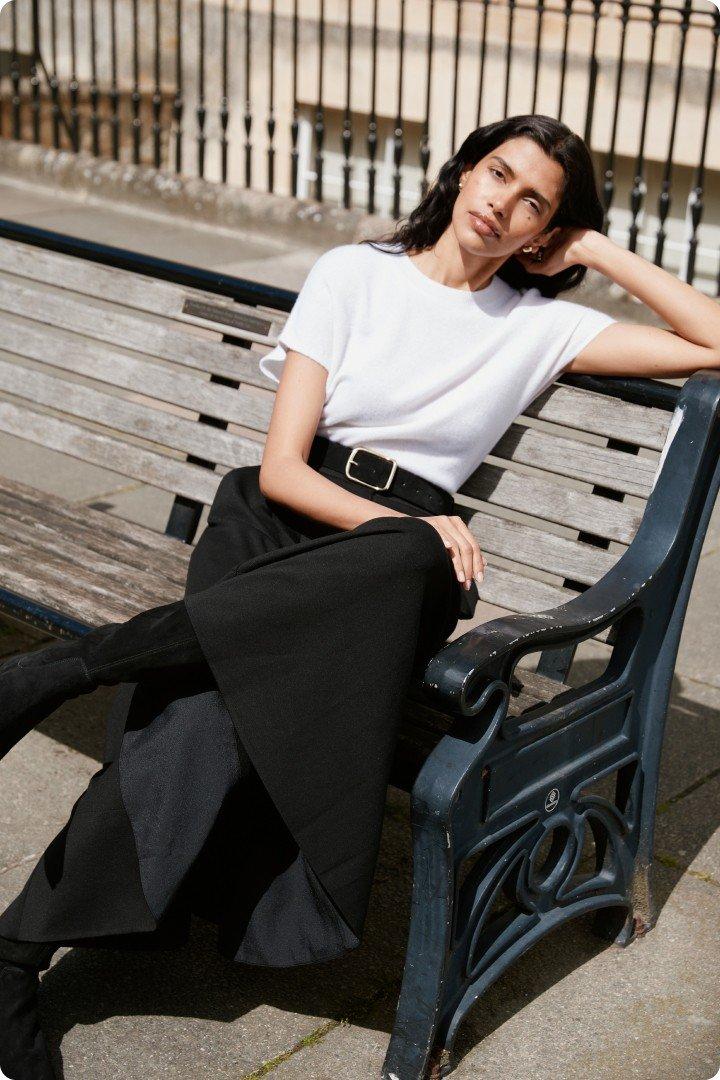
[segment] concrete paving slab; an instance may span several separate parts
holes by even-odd
[[[236,1077],[250,1073],[315,1031],[333,1007],[345,1011],[369,993],[367,980],[339,970],[329,979],[329,964],[280,972],[235,965],[216,954],[213,929],[197,921],[189,948],[172,952],[132,953],[90,949],[60,950],[44,980],[43,1005],[49,1036],[62,1047],[66,1078],[194,1075],[210,1077]],[[0,764],[0,907],[4,908],[20,890],[46,846],[64,824],[74,802],[98,767],[102,749],[103,716],[113,690],[105,687],[96,694],[68,703],[18,744]],[[91,751],[91,755],[69,746],[71,740]]]
[[[698,784],[704,783],[720,766],[720,693],[713,688],[693,682],[685,677],[676,674],[664,733],[659,790],[659,803],[676,798]],[[720,826],[720,817],[716,815],[713,823]]]
[[[716,768],[705,783],[700,783],[683,797],[659,805],[657,815],[655,837],[656,854],[663,863],[676,869],[686,871],[694,877],[706,879],[720,887],[720,768]]]
[[[718,651],[718,629],[720,625],[720,550],[706,555],[700,560],[693,585],[678,653],[677,669],[692,678],[720,689],[720,667]]]
[[[125,487],[83,501],[91,507],[132,522],[140,524],[160,532],[164,532],[173,504],[174,497],[171,493],[142,484],[128,483]]]
[[[713,885],[688,879],[679,882],[669,870],[662,870],[664,892],[669,895],[656,927],[645,939],[624,950],[598,943],[589,933],[585,917],[542,940],[490,989],[465,1020],[457,1041],[458,1063],[452,1080],[546,1080],[549,1074],[561,1080],[615,1080],[621,1076],[650,1080],[708,1080],[720,1067],[720,1027],[717,1014],[716,971],[720,950],[714,927],[720,911],[720,891]],[[335,1026],[323,1039],[278,1065],[272,1075],[278,1079],[329,1080],[351,1075],[356,1080],[376,1080],[387,1048],[396,1003],[388,998],[360,1023]]]

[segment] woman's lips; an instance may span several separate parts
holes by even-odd
[[[476,232],[483,236],[489,236],[497,238],[497,236],[493,229],[484,221],[478,216],[471,212],[470,215],[473,226]]]

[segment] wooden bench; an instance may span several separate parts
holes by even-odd
[[[477,998],[534,942],[569,919],[594,911],[596,932],[624,946],[654,925],[650,878],[659,760],[670,685],[687,600],[718,484],[720,378],[709,372],[677,386],[641,380],[599,380],[566,376],[535,401],[458,493],[456,506],[478,538],[490,565],[479,595],[498,617],[454,634],[407,696],[392,781],[412,794],[414,849],[413,903],[405,975],[383,1077],[411,1080],[448,1073],[458,1025]],[[169,493],[173,500],[165,534],[0,478],[0,611],[57,635],[72,635],[182,596],[187,563],[201,518],[225,470],[260,462],[275,389],[258,370],[258,358],[272,345],[296,294],[5,223],[0,230],[0,431]],[[592,679],[571,664],[578,648],[594,650]]]

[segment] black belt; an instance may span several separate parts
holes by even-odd
[[[316,433],[309,453],[308,464],[315,469],[324,466],[364,486],[407,500],[434,515],[449,514],[453,512],[454,502],[452,494],[441,487],[400,466],[392,459],[368,448],[359,446],[354,448],[345,446],[322,435]]]

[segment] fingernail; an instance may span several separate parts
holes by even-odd
[[[464,587],[467,591],[470,587],[470,583],[469,581],[465,581],[464,583]]]
[[[479,585],[483,580],[483,575],[480,571],[474,575],[476,581]]]
[[[458,573],[458,579],[462,582],[464,582],[465,578],[464,572],[460,571]]]

